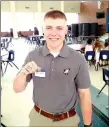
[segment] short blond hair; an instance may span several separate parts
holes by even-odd
[[[59,19],[57,18],[64,19],[67,21],[67,19],[65,15],[62,11],[57,10],[54,10],[47,12],[44,17],[44,21],[46,18]]]

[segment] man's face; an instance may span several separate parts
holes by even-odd
[[[46,18],[44,22],[44,37],[46,41],[47,45],[48,46],[52,48],[57,48],[61,45],[62,45],[65,38],[65,34],[67,34],[67,24],[65,19],[63,19],[57,18],[59,19]]]

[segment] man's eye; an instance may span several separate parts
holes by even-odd
[[[48,28],[45,29],[52,29],[48,27]]]
[[[62,28],[58,28],[58,30],[62,30]]]

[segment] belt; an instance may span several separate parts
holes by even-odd
[[[58,121],[66,119],[69,117],[71,117],[75,115],[76,113],[74,108],[73,108],[67,112],[63,113],[59,113],[53,114],[46,112],[40,109],[38,106],[34,105],[34,109],[39,113],[42,115],[51,119],[54,121]]]

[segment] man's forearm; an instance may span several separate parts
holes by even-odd
[[[16,76],[16,78],[14,80],[13,84],[13,88],[15,92],[22,92],[25,88],[27,86],[26,77],[25,73],[21,72]]]
[[[80,102],[82,114],[85,126],[86,125],[90,125],[90,124],[92,121],[92,106],[90,93],[86,94],[88,93],[84,93],[80,98]]]
[[[92,105],[90,103],[86,102],[81,102],[81,109],[83,117],[84,123],[86,125],[90,125],[90,124],[92,120]]]

